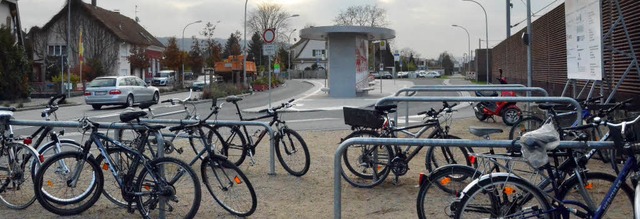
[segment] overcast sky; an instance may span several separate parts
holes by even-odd
[[[353,5],[375,4],[386,9],[390,28],[396,31],[396,37],[392,45],[394,49],[411,48],[425,58],[435,58],[445,50],[460,58],[468,51],[467,36],[463,29],[452,27],[452,23],[466,27],[470,33],[472,50],[478,47],[478,39],[485,39],[485,18],[481,8],[476,3],[459,0],[248,0],[248,11],[255,10],[260,2],[268,2],[280,4],[291,14],[299,14],[300,16],[288,20],[292,29],[302,29],[305,25],[322,26],[333,25],[333,18],[342,11]],[[110,10],[118,9],[123,14],[134,19],[136,4],[138,8],[137,14],[141,23],[149,32],[158,37],[173,36],[180,38],[185,25],[196,20],[203,20],[203,23],[220,21],[216,30],[215,37],[227,39],[232,32],[243,30],[244,1],[240,0],[97,0],[98,6]],[[67,0],[18,0],[23,28],[28,29],[33,26],[42,26],[62,8]],[[489,45],[494,45],[506,38],[506,0],[477,0],[487,11],[489,27]],[[561,4],[565,0],[532,0],[532,13],[537,13],[535,19]],[[512,24],[526,19],[526,0],[511,0],[513,7],[511,14]],[[185,32],[185,37],[198,35],[204,24],[195,24],[188,27]],[[526,20],[510,31],[514,33],[526,27]],[[83,0],[89,4],[90,0]]]

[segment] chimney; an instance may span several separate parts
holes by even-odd
[[[97,6],[97,0],[92,0],[91,2],[92,6]]]

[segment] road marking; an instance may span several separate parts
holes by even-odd
[[[338,120],[338,118],[319,118],[315,119],[309,119],[293,120],[288,120],[285,122],[289,123],[304,122],[321,121]]]

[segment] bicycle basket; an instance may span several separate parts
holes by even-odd
[[[384,118],[382,114],[374,110],[368,109],[352,108],[348,107],[343,107],[344,118],[345,124],[354,127],[358,127],[371,128],[376,129],[381,128],[384,122]]]
[[[622,126],[609,126],[610,135],[610,139],[614,141],[614,146],[617,148],[623,147],[625,143],[625,138],[627,143],[635,144],[640,143],[640,122],[636,122],[636,123],[627,124],[625,128],[625,136],[624,140],[623,137],[621,133]]]

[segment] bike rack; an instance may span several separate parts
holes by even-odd
[[[438,102],[442,101],[457,102],[467,101],[476,102],[560,102],[569,103],[576,107],[576,112],[581,112],[582,108],[578,102],[575,99],[567,97],[385,97],[380,99],[376,102],[375,106],[382,105],[389,102]],[[576,116],[577,117],[575,122],[578,123],[582,121],[582,117],[581,113],[577,113]]]
[[[274,133],[270,126],[266,122],[246,121],[230,121],[216,120],[218,121],[209,120],[206,124],[215,125],[224,125],[255,126],[263,126],[268,132],[270,136],[270,154],[269,175],[275,175],[275,142]],[[81,124],[76,121],[52,121],[30,120],[21,120],[11,119],[9,122],[10,125],[23,126],[39,126],[62,127],[78,128]],[[119,129],[131,129],[142,130],[146,127],[137,124],[106,122],[99,122],[100,128]],[[187,120],[165,119],[140,119],[140,122],[166,124],[194,124],[198,122],[198,120]],[[159,156],[163,155],[164,149],[164,141],[158,141]]]
[[[502,148],[510,147],[514,144],[514,140],[476,140],[454,139],[419,139],[397,138],[350,138],[341,143],[337,149],[334,156],[334,219],[341,219],[341,175],[343,170],[341,165],[342,159],[342,155],[349,146],[357,144],[378,145],[395,145],[418,146],[468,147],[504,147]],[[570,141],[560,141],[559,148],[585,148],[585,144],[588,149],[596,149],[613,148],[613,142],[609,141],[590,141],[586,142]]]
[[[505,85],[512,85],[510,84],[505,84],[502,86],[492,85],[460,85],[428,86],[415,86],[408,88],[403,88],[396,92],[395,96],[399,96],[402,92],[406,92],[406,96],[413,96],[416,92],[425,91],[537,91],[541,93],[546,97],[549,96],[548,92],[542,88],[538,87],[523,87],[525,86],[520,84],[516,84],[513,86],[503,86]],[[408,127],[409,113],[409,106],[407,101],[406,106],[405,123]],[[395,113],[394,119],[398,122],[398,113]],[[408,92],[412,92],[411,94]]]

